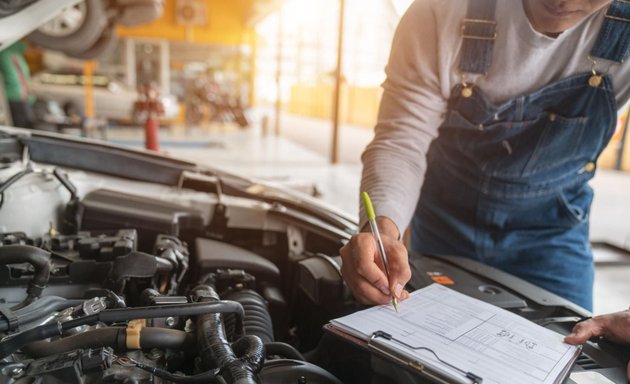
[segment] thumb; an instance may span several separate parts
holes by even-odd
[[[591,338],[595,336],[601,336],[604,330],[600,320],[596,318],[593,318],[579,323],[573,328],[572,333],[565,337],[564,342],[571,344],[582,344]]]
[[[566,343],[573,344],[582,344],[586,342],[591,337],[591,333],[586,330],[587,329],[574,329],[572,333],[566,336],[564,340]]]

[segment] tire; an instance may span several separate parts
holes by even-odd
[[[92,47],[85,51],[76,54],[67,52],[68,55],[79,59],[85,59],[83,60],[98,58],[114,51],[118,40],[112,25],[105,30],[101,36]]]
[[[100,0],[87,0],[72,7],[70,11],[65,11],[47,24],[43,26],[28,36],[29,40],[33,43],[48,49],[56,50],[71,54],[79,54],[88,50],[95,45],[108,26],[108,21],[104,1]],[[77,25],[72,25],[64,24],[63,19],[64,12],[72,12],[81,16]],[[59,27],[54,31],[55,25]]]

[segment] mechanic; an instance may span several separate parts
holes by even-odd
[[[365,211],[361,211],[361,229],[342,250],[344,278],[357,299],[363,303],[386,304],[394,296],[403,300],[407,295],[404,286],[411,276],[406,247],[400,242],[401,232],[410,226],[410,250],[429,255],[449,255],[469,257],[517,276],[592,310],[593,263],[588,234],[588,217],[593,193],[587,182],[595,175],[595,162],[614,132],[618,110],[630,97],[630,60],[625,60],[630,46],[630,2],[619,0],[469,0],[466,5],[459,0],[415,0],[401,20],[394,37],[374,139],[364,151],[361,189],[372,197],[390,266],[389,282],[382,270],[375,243],[366,224]]]
[[[28,93],[28,84],[30,81],[30,71],[24,56],[27,46],[24,42],[19,41],[0,51],[0,72],[3,77],[5,91],[14,127],[32,128],[35,120],[35,115],[33,109],[33,105],[36,98]]]
[[[592,337],[602,336],[611,341],[624,344],[630,344],[630,310],[626,310],[618,312],[594,317],[588,320],[576,324],[571,334],[565,337],[565,342],[571,344],[582,344]],[[630,363],[629,361],[627,372],[628,379],[630,382]]]

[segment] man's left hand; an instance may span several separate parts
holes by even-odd
[[[571,344],[582,344],[592,337],[602,336],[611,341],[626,344],[630,344],[630,310],[626,310],[620,312],[599,316],[593,318],[576,324],[571,334],[565,337],[565,342]],[[630,379],[630,362],[627,369],[627,375],[629,381]]]

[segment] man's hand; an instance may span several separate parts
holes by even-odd
[[[602,336],[611,341],[619,343],[630,344],[630,310],[626,310],[620,312],[599,316],[593,318],[576,324],[570,335],[566,336],[565,341],[570,344],[581,344],[593,337]],[[627,375],[629,381],[630,379],[630,362],[627,369]]]
[[[403,289],[411,277],[407,251],[403,244],[398,240],[399,234],[397,227],[391,220],[385,217],[377,217],[377,222],[387,257],[390,280],[386,276],[374,237],[367,226],[367,232],[363,232],[353,235],[349,243],[342,247],[340,251],[342,258],[342,276],[358,301],[365,304],[385,304],[391,301],[392,295],[401,301],[408,297],[408,292]]]

